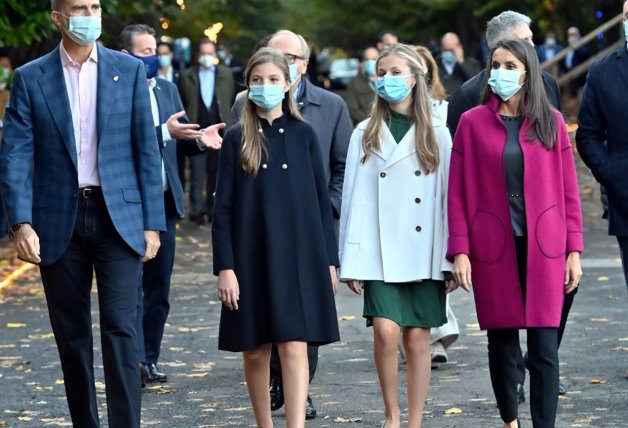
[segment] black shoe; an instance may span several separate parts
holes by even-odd
[[[565,385],[564,385],[562,381],[559,381],[558,390],[559,395],[564,395],[567,393],[567,389]]]
[[[159,371],[156,365],[157,364],[148,364],[148,374],[147,383],[153,383],[158,382],[162,383],[167,382],[167,375],[162,372]]]
[[[140,363],[139,371],[140,370],[141,387],[144,388],[146,387],[146,383],[148,382],[149,372],[147,365],[144,363]]]
[[[517,384],[517,403],[520,404],[525,403],[525,393],[524,386],[521,384]]]
[[[281,381],[277,379],[271,379],[270,392],[270,403],[271,411],[275,411],[281,408],[284,404],[284,399],[281,385]]]
[[[306,420],[311,420],[316,418],[317,416],[317,411],[313,404],[311,397],[308,394],[306,405]]]

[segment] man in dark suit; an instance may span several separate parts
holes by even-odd
[[[159,67],[158,70],[158,77],[178,85],[180,74],[179,70],[174,67],[173,60],[173,54],[172,49],[170,44],[163,42],[157,43],[157,51]]]
[[[608,205],[609,235],[616,236],[619,244],[626,284],[628,286],[628,138],[625,125],[628,121],[628,102],[625,97],[628,86],[628,54],[626,42],[618,50],[593,63],[589,69],[586,84],[584,88],[578,119],[579,125],[576,135],[576,141],[579,154],[596,179],[606,190]],[[628,1],[623,4],[622,22],[628,29]]]
[[[306,120],[314,129],[318,138],[323,159],[326,177],[329,184],[329,192],[335,219],[339,219],[346,155],[352,131],[352,125],[347,106],[343,99],[337,95],[316,86],[302,77],[306,73],[310,55],[310,50],[304,38],[288,30],[281,30],[273,35],[267,45],[282,51],[288,62],[297,105]],[[271,410],[277,410],[283,406],[283,394],[281,390],[281,367],[276,347],[274,347],[271,359]],[[308,346],[308,357],[311,383],[314,376],[318,360],[318,346]],[[232,108],[233,120],[237,121],[241,115],[243,100],[242,96],[237,99]],[[310,396],[307,397],[306,419],[316,418],[316,411]]]
[[[162,157],[162,165],[161,169],[166,220],[166,231],[160,235],[161,247],[156,257],[144,264],[142,280],[138,287],[137,324],[137,339],[143,385],[147,382],[167,382],[167,375],[160,371],[157,366],[164,329],[170,307],[168,298],[175,254],[176,219],[184,216],[184,199],[183,190],[177,169],[177,152],[180,151],[191,156],[201,154],[208,148],[219,149],[222,140],[217,131],[224,127],[224,123],[218,124],[199,132],[199,125],[187,123],[180,98],[176,86],[169,81],[156,77],[158,61],[156,51],[157,47],[154,29],[144,24],[126,26],[119,36],[119,46],[124,53],[128,53],[144,62],[149,89],[152,116]],[[177,120],[181,117],[183,124]]]
[[[531,19],[525,15],[512,11],[506,11],[494,17],[487,23],[486,38],[489,48],[492,49],[498,41],[510,38],[518,38],[524,40],[533,45],[532,39],[533,34],[530,28]],[[485,70],[483,70],[460,87],[453,97],[449,105],[447,124],[453,137],[457,128],[460,118],[464,112],[479,105],[482,86],[485,80]],[[542,76],[546,94],[554,108],[560,111],[560,90],[555,80],[549,73],[543,72]],[[558,341],[559,347],[562,340],[567,320],[577,289],[565,296],[561,320],[558,333]],[[525,359],[522,354],[519,363],[519,370],[520,374],[518,387],[518,394],[520,402],[524,400],[524,392],[523,385],[525,378]],[[567,392],[564,384],[559,381],[559,392],[562,396]]]
[[[184,71],[181,75],[179,83],[179,89],[185,110],[191,122],[197,123],[203,128],[218,123],[225,122],[228,126],[231,122],[230,108],[234,98],[234,81],[231,69],[218,63],[216,49],[216,45],[208,39],[204,39],[199,42],[197,54],[197,64]],[[211,219],[213,207],[213,194],[215,189],[218,158],[218,152],[212,150],[201,155],[190,158],[190,185],[189,189],[190,203],[190,219],[200,225]],[[181,167],[178,172],[183,173]]]
[[[245,65],[243,61],[238,58],[234,57],[228,47],[224,44],[219,44],[217,47],[217,55],[221,64],[226,66],[230,68],[233,74],[234,82],[234,90],[236,94],[245,89],[244,82],[244,73]]]
[[[581,39],[581,35],[579,29],[576,27],[569,27],[567,31],[567,38],[570,49],[565,57],[559,62],[560,68],[562,73],[567,73],[586,61],[590,55],[588,46],[585,44],[577,48],[574,47],[579,44]],[[584,85],[586,81],[586,72],[574,79],[570,82],[569,89],[572,96],[577,96],[579,91]]]
[[[373,103],[376,96],[374,83],[376,76],[375,64],[379,53],[375,47],[368,47],[363,52],[361,65],[359,74],[351,80],[344,94],[344,98],[348,106],[350,115],[354,125],[356,125],[370,116]]]
[[[18,258],[39,265],[53,331],[59,351],[69,409],[74,427],[97,428],[99,424],[95,387],[90,300],[93,270],[97,281],[109,427],[140,427],[141,390],[135,336],[137,287],[141,273],[141,261],[154,258],[159,247],[159,231],[165,230],[159,150],[150,112],[150,101],[142,62],[129,56],[96,45],[101,26],[101,8],[97,0],[53,0],[51,18],[62,33],[62,42],[52,52],[15,70],[10,102],[6,112],[4,136],[0,151],[0,184]]]

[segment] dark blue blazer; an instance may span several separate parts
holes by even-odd
[[[161,151],[168,184],[173,196],[177,213],[180,217],[184,217],[184,192],[178,171],[177,160],[177,144],[183,149],[183,153],[189,156],[204,153],[199,148],[195,140],[178,140],[166,142],[163,139],[161,126],[157,126],[156,131],[158,140]],[[153,89],[157,103],[159,112],[160,124],[164,124],[171,115],[184,110],[176,85],[163,78],[155,78],[157,84]],[[178,121],[189,123],[186,115]]]
[[[578,151],[585,164],[590,168],[594,176],[607,190],[608,204],[609,234],[620,236],[628,236],[628,133],[625,128],[628,123],[628,63],[628,54],[626,43],[616,51],[593,63],[589,69],[586,84],[584,88],[578,119],[579,125],[576,136]]]
[[[41,265],[53,264],[63,254],[73,233],[78,203],[78,189],[77,158],[71,111],[58,47],[50,53],[15,70],[11,97],[6,112],[3,140],[0,150],[0,184],[9,225],[30,221],[39,237],[41,249]],[[165,222],[159,150],[151,112],[149,95],[143,63],[129,55],[98,46],[97,122],[97,167],[107,209],[116,229],[124,241],[139,255],[145,254],[144,230],[165,230]]]

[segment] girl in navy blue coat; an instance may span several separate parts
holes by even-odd
[[[240,121],[226,132],[220,155],[212,232],[214,264],[214,274],[218,275],[218,296],[222,304],[218,349],[243,353],[244,372],[258,427],[272,427],[269,388],[269,363],[272,343],[277,344],[280,357],[288,427],[303,427],[309,378],[307,354],[307,343],[321,345],[339,340],[334,294],[337,286],[336,271],[338,264],[337,247],[331,207],[319,145],[314,130],[304,121],[296,108],[291,89],[288,65],[282,53],[271,48],[262,48],[250,59],[246,72],[247,97]]]

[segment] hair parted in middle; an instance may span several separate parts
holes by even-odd
[[[416,82],[409,95],[411,98],[410,121],[414,128],[416,150],[419,163],[424,172],[428,174],[436,170],[439,164],[439,151],[438,142],[432,126],[432,105],[430,91],[426,83],[423,62],[413,47],[405,44],[394,44],[383,49],[376,60],[376,71],[378,69],[381,59],[390,55],[394,55],[404,60],[410,68],[410,74],[414,75]],[[365,163],[373,152],[379,150],[381,146],[381,128],[390,117],[391,113],[390,103],[377,95],[372,109],[372,113],[364,134],[362,143],[364,152],[361,162]]]
[[[495,50],[504,49],[509,51],[524,65],[526,73],[526,79],[521,89],[522,93],[519,103],[518,110],[527,121],[530,131],[527,137],[529,141],[540,140],[545,147],[550,148],[556,144],[558,137],[557,125],[554,116],[555,112],[546,94],[543,81],[541,69],[537,53],[533,46],[521,39],[508,39],[498,41],[491,51],[488,60],[482,88],[481,104],[486,104],[494,95],[488,84],[488,80],[493,67],[492,60]]]
[[[257,105],[250,100],[247,93],[244,97],[244,104],[242,114],[239,121],[242,133],[242,141],[240,153],[241,165],[245,172],[255,177],[260,167],[262,157],[262,153],[266,151],[264,136],[260,131],[261,127],[260,119],[257,113]],[[248,63],[245,72],[245,86],[250,89],[250,80],[253,69],[259,65],[271,63],[279,68],[285,80],[290,86],[290,90],[285,93],[282,102],[282,107],[284,114],[288,114],[293,118],[299,120],[304,120],[298,110],[293,95],[293,89],[290,80],[289,66],[282,52],[276,49],[267,47],[263,47],[253,54]]]

